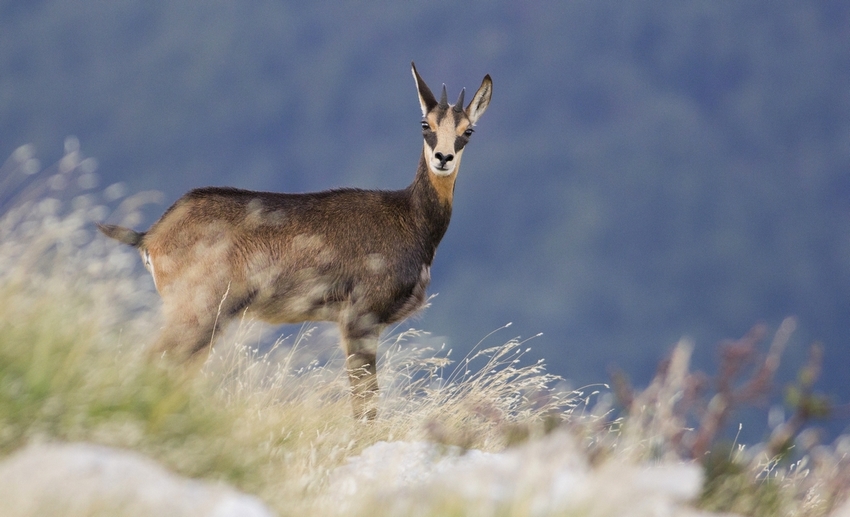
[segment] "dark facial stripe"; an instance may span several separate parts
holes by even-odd
[[[459,152],[468,142],[468,137],[462,136],[458,136],[455,141],[454,148],[455,153]]]
[[[437,125],[441,124],[442,121],[446,115],[449,110],[441,108],[437,108],[435,112],[436,116],[436,121]]]
[[[460,124],[466,115],[463,111],[457,111],[453,109],[438,108],[436,111],[436,120],[437,124],[440,124],[447,114],[451,113],[455,124],[456,125]]]
[[[454,121],[456,126],[460,124],[465,117],[465,113],[463,113],[463,111],[452,110],[452,113],[454,117]]]
[[[435,149],[437,144],[437,134],[432,131],[424,131],[424,139],[426,143],[431,149]]]

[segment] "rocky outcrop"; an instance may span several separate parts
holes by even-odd
[[[600,466],[589,465],[583,452],[568,433],[554,433],[549,436],[500,453],[489,453],[472,450],[466,451],[424,442],[378,442],[331,473],[327,500],[341,501],[334,509],[337,514],[355,513],[377,505],[391,515],[436,514],[457,508],[472,509],[468,515],[502,515],[509,511],[521,515],[541,516],[552,515],[609,515],[694,517],[707,514],[693,509],[691,504],[699,495],[702,484],[702,470],[697,464],[679,463],[640,465],[613,462]]]
[[[7,517],[43,517],[47,516],[82,517],[104,516],[117,517],[273,517],[273,513],[257,498],[240,493],[225,485],[184,478],[170,472],[152,460],[134,452],[84,443],[62,444],[35,444],[24,448],[0,462],[0,515]]]

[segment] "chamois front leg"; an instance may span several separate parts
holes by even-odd
[[[352,404],[353,413],[356,420],[375,420],[377,416],[377,404],[378,386],[376,370],[377,360],[377,352],[380,330],[372,329],[367,331],[341,326],[342,339],[344,351],[346,358],[346,369],[351,384]]]

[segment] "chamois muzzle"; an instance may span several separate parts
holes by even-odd
[[[440,152],[436,152],[434,156],[440,161],[439,170],[447,170],[446,164],[454,159],[454,154],[449,154],[445,155]]]

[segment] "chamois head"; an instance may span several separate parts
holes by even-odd
[[[486,109],[490,101],[492,92],[492,82],[489,75],[485,76],[481,85],[466,108],[463,107],[465,90],[461,90],[459,97],[454,105],[448,105],[446,86],[443,85],[439,103],[412,63],[412,71],[416,84],[423,116],[422,125],[424,144],[423,152],[429,171],[436,176],[445,177],[455,174],[458,168],[463,150],[473,132],[473,126]]]

